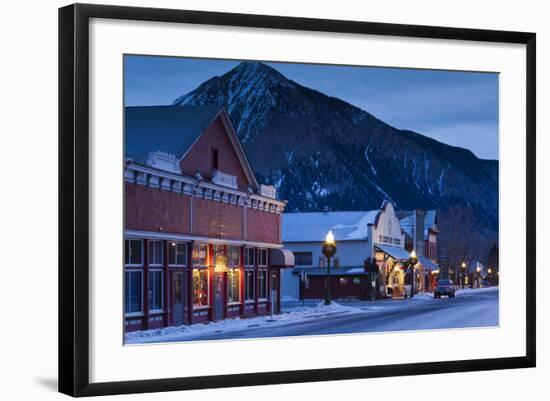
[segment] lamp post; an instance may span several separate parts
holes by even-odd
[[[466,269],[466,265],[464,261],[463,261],[461,265],[461,288],[464,289],[464,278]]]
[[[410,255],[410,257],[408,261],[410,269],[411,269],[411,292],[410,297],[411,299],[414,295],[415,282],[414,267],[416,264],[418,259],[415,250],[413,249]]]
[[[326,286],[325,305],[331,305],[330,282],[330,263],[331,259],[335,254],[337,250],[332,231],[329,231],[323,244],[322,248],[322,252],[327,259],[327,263]]]
[[[487,273],[488,273],[488,277],[489,285],[492,285],[492,269],[490,268],[488,268]]]
[[[476,288],[479,288],[480,286],[480,274],[481,268],[478,266],[476,269]]]

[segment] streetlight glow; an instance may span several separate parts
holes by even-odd
[[[326,236],[326,243],[330,244],[334,244],[334,236],[331,230],[330,229]]]
[[[415,250],[413,249],[411,253],[411,258],[416,259],[417,256]]]

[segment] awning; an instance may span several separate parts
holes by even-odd
[[[433,271],[436,270],[440,269],[439,268],[436,264],[429,259],[423,256],[419,256],[418,259],[421,264],[426,268]]]
[[[397,247],[387,245],[375,244],[375,248],[377,248],[381,251],[387,254],[397,260],[408,260],[410,257],[410,255],[405,249]]]
[[[269,254],[270,266],[275,267],[294,267],[294,254],[290,250],[285,248],[279,249],[270,249]]]

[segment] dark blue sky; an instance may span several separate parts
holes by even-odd
[[[337,97],[365,110],[396,128],[413,130],[448,144],[470,149],[480,158],[498,159],[498,74],[367,67],[353,67],[284,63],[266,63],[290,79],[331,96]],[[125,105],[156,105],[169,104],[179,96],[192,90],[206,80],[216,75],[221,75],[237,65],[239,61],[145,56],[125,56]]]

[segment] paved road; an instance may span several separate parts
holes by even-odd
[[[184,341],[195,340],[202,340],[290,336],[392,331],[497,326],[499,313],[498,291],[494,291],[458,296],[454,299],[406,300],[359,303],[358,307],[365,313],[334,315],[308,321],[302,321],[283,326],[250,328],[244,330],[204,335],[194,338],[186,337]],[[169,341],[178,341],[176,338]]]

